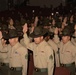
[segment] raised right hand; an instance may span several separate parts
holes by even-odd
[[[23,27],[23,33],[26,33],[28,29],[27,24],[26,22]]]

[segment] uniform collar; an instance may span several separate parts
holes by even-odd
[[[70,41],[66,42],[68,43],[62,44],[66,46],[67,45],[71,42]]]
[[[41,47],[39,46],[43,47],[41,46],[47,42],[44,40],[36,46]]]
[[[20,43],[18,41],[12,48],[16,50],[17,49],[20,47]]]

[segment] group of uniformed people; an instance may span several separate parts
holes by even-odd
[[[11,29],[10,31],[9,29],[9,33],[2,31],[0,31],[0,71],[1,75],[27,75],[27,68],[28,54],[27,49],[22,46],[19,42],[18,39],[18,35],[16,30],[15,29]],[[8,41],[6,40],[9,40],[9,44],[5,43]]]
[[[0,75],[27,75],[28,69],[28,60],[29,62],[28,55],[28,49],[32,51],[33,51],[33,56],[34,66],[33,75],[53,75],[54,73],[54,68],[57,67],[63,67],[67,68],[70,72],[71,75],[75,75],[76,61],[76,27],[75,23],[72,27],[72,25],[69,25],[72,24],[72,20],[71,18],[71,22],[67,24],[67,17],[65,16],[63,20],[62,22],[62,17],[61,15],[59,18],[62,23],[62,25],[60,24],[58,20],[57,19],[58,24],[56,26],[55,19],[54,17],[52,20],[52,22],[51,22],[47,19],[46,18],[42,24],[41,20],[38,20],[38,17],[36,17],[35,22],[31,27],[28,27],[28,23],[24,22],[24,24],[22,26],[22,33],[20,34],[19,35],[17,29],[13,26],[12,21],[9,25],[8,30],[4,30],[0,29]],[[24,35],[23,36],[20,40],[20,35]],[[72,15],[71,17],[72,18]]]

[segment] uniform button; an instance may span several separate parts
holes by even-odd
[[[36,70],[37,72],[37,69]]]

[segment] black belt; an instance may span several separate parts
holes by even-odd
[[[35,68],[33,69],[37,72],[47,72],[49,70],[46,68]]]
[[[0,63],[1,66],[9,66],[9,63]]]
[[[60,66],[64,67],[68,67],[76,64],[75,63],[74,61],[73,63],[67,64],[60,64]]]
[[[22,71],[22,67],[11,67],[10,70],[13,71]]]

